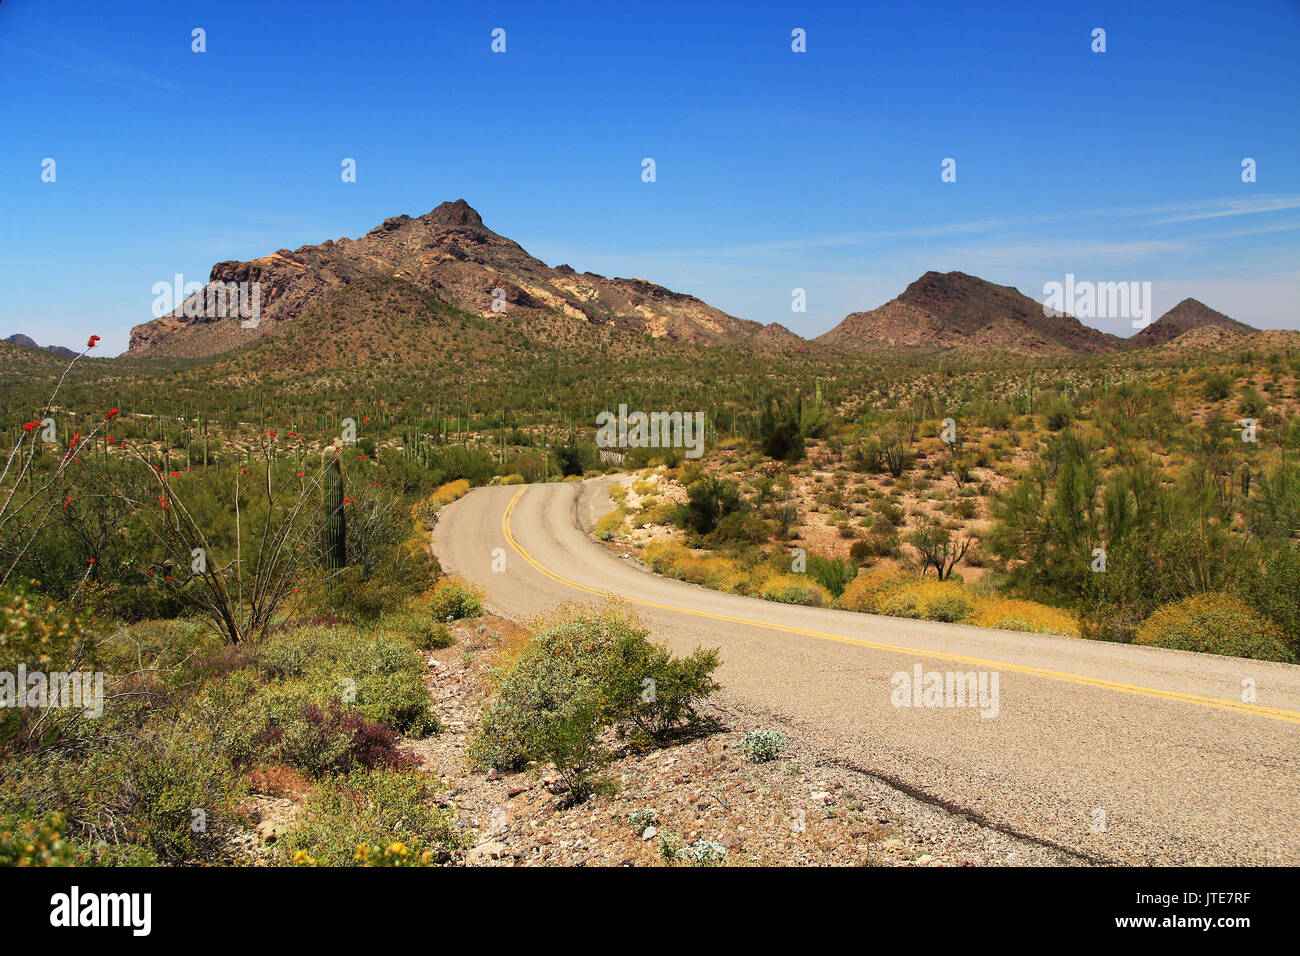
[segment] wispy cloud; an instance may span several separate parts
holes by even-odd
[[[79,45],[71,45],[61,42],[58,55],[42,50],[21,46],[15,47],[12,51],[22,53],[86,80],[128,90],[178,95],[184,92],[182,88],[165,79],[142,70],[130,64],[109,58],[90,47]]]
[[[749,259],[812,250],[865,248],[883,240],[924,239],[1002,234],[1007,240],[1031,228],[1048,224],[1100,219],[1147,219],[1137,226],[1156,226],[1234,216],[1270,213],[1300,208],[1300,193],[1246,198],[1228,197],[1135,207],[1115,207],[1068,210],[1029,216],[994,218],[893,229],[817,235],[761,242],[667,250],[626,254],[646,259],[692,258]],[[1236,237],[1296,228],[1292,223],[1208,236],[1189,236],[1179,241],[1144,241],[1096,242],[1095,249],[1103,253],[1148,255],[1163,252],[1176,252],[1187,248],[1186,243],[1194,240]],[[1042,244],[1026,236],[1024,246],[1006,247],[1024,249],[1037,248]]]

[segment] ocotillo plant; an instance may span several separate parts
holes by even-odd
[[[341,464],[338,455],[334,453],[324,469],[322,486],[324,521],[323,536],[323,563],[326,570],[338,570],[346,566],[346,523],[344,505],[344,495]]]

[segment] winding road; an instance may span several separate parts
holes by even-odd
[[[720,648],[724,693],[779,722],[833,759],[986,825],[1061,849],[1081,861],[1138,864],[1300,864],[1300,666],[794,606],[731,595],[660,577],[593,541],[587,531],[611,507],[609,477],[586,482],[479,488],[441,510],[432,545],[445,570],[461,574],[484,588],[491,611],[518,620],[568,600],[600,601],[610,594],[634,606],[653,634],[680,653],[701,645]],[[919,664],[923,672],[981,673],[997,680],[997,709],[974,706],[896,706],[894,674],[913,675]]]

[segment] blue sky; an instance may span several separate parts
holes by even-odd
[[[95,331],[110,354],[125,348],[131,326],[148,320],[156,281],[204,281],[213,263],[363,233],[392,214],[423,214],[443,200],[466,198],[493,228],[551,264],[652,280],[741,316],[813,335],[891,298],[927,269],[966,271],[1040,298],[1049,280],[1152,281],[1156,316],[1187,295],[1260,327],[1300,328],[1300,4],[1293,2],[1167,3],[688,3],[260,2],[3,0],[0,28],[0,335],[22,330],[42,344],[78,344]],[[342,158],[357,160],[357,182],[341,182]],[[1257,160],[1257,182],[1241,182],[1242,158]],[[791,312],[791,289],[806,289],[807,312]],[[941,183],[941,161],[957,160],[957,182]],[[792,29],[806,30],[807,53],[791,51]],[[191,52],[193,28],[206,29],[206,53]],[[490,51],[495,27],[506,29],[506,53]],[[1106,29],[1106,53],[1092,53],[1092,30]],[[656,160],[656,182],[642,182],[642,158]],[[56,160],[56,182],[41,182],[44,158]],[[1125,322],[1095,325],[1126,335]]]

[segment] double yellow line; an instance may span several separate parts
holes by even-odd
[[[954,654],[920,650],[903,646],[846,637],[798,627],[703,611],[629,597],[587,586],[563,577],[544,566],[525,551],[514,537],[510,525],[511,514],[528,487],[523,487],[515,494],[503,514],[502,528],[506,541],[531,566],[550,579],[576,590],[633,604],[699,617],[762,628],[879,650],[974,665],[985,669],[1020,673],[1114,691],[1255,715],[1300,724],[1300,712],[1130,684],[1046,669],[986,660]]]

